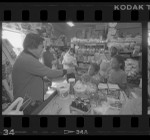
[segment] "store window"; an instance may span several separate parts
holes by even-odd
[[[13,49],[17,56],[18,56],[23,49],[23,41],[25,37],[26,36],[22,33],[20,33],[12,31],[3,30],[2,35],[2,39],[6,39],[10,42],[13,47]]]

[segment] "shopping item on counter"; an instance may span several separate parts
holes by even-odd
[[[87,87],[86,90],[87,94],[92,94],[96,93],[98,89],[96,85],[97,84],[95,84],[88,82],[86,83]]]
[[[107,84],[99,83],[98,88],[101,89],[108,89],[108,85]]]
[[[101,105],[103,106],[99,106],[95,108],[93,108],[93,114],[96,115],[105,115],[109,108],[110,107],[108,103],[106,102]]]
[[[119,90],[120,90],[119,86],[116,84],[112,84],[108,83],[108,89],[112,90],[110,89]]]
[[[83,95],[86,91],[86,85],[84,85],[81,81],[77,81],[75,85],[74,84],[74,89],[77,94],[80,93],[78,94],[83,93]]]
[[[90,113],[91,108],[90,101],[88,99],[78,98],[80,97],[77,98],[73,101],[72,102],[70,106],[70,112],[75,111],[79,113],[80,114],[86,114]]]
[[[125,105],[126,100],[126,96],[124,92],[124,91],[121,90],[118,85],[114,84],[109,84],[111,83],[105,84],[101,84],[100,82],[99,86],[99,90],[101,93],[106,95],[107,100],[106,100],[107,102],[110,106],[110,108],[117,109],[121,109],[123,105],[124,103]]]
[[[115,101],[114,103],[110,103],[110,107],[113,108],[117,109],[121,109],[123,105],[120,101]]]
[[[118,99],[120,98],[120,89],[118,85],[114,84],[109,84],[111,83],[106,84],[100,83],[98,86],[99,90],[103,93],[106,93],[109,98],[113,98]]]
[[[125,93],[123,92],[125,91],[120,91],[119,96],[118,98],[118,95],[116,99],[116,96],[114,99],[114,96],[109,97],[111,96],[107,96],[107,102],[109,103],[110,107],[111,108],[119,110],[123,107],[124,104],[126,104],[127,98]]]
[[[120,91],[118,90],[108,90],[107,96],[110,98],[112,98],[119,99],[120,97]]]
[[[70,84],[70,89],[69,93],[72,95],[74,95],[74,88],[75,82],[75,78],[72,78],[68,79],[68,80]]]
[[[58,92],[60,95],[60,96],[64,98],[68,96],[70,87],[70,84],[66,83],[60,83],[57,87]]]
[[[98,100],[97,104],[100,105],[104,102],[107,102],[107,93],[100,91],[98,93]]]
[[[98,88],[101,93],[107,95],[108,91],[108,85],[107,84],[99,83]]]

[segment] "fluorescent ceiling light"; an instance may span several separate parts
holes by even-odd
[[[75,26],[73,22],[67,22],[67,24],[71,27]]]

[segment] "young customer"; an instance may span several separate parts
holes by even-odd
[[[63,57],[63,62],[62,60],[63,68],[63,69],[68,70],[72,70],[73,72],[69,74],[67,74],[67,82],[68,80],[68,79],[73,78],[75,78],[75,75],[77,66],[77,62],[75,54],[75,50],[72,48],[70,48]]]
[[[127,87],[127,76],[124,70],[125,64],[124,60],[121,56],[117,55],[113,57],[111,63],[111,68],[108,78],[108,82],[114,84],[118,84],[121,89],[125,90]]]
[[[89,68],[88,73],[83,75],[81,78],[82,81],[85,82],[89,82],[93,83],[97,85],[100,83],[101,79],[99,74],[100,66],[95,63],[92,63]]]

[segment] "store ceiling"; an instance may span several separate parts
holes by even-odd
[[[71,28],[78,28],[93,27],[98,26],[102,28],[103,28],[109,24],[107,23],[73,23],[76,25],[74,27],[70,27]],[[131,28],[134,27],[132,28],[137,27],[141,27],[141,24],[137,23],[118,23],[116,27],[119,29],[120,28]],[[69,27],[69,26],[65,23],[54,23],[52,24],[58,26],[63,29],[64,29],[68,26]]]
[[[65,33],[68,34],[65,32],[70,32],[71,30],[75,30],[87,28],[95,28],[95,26],[97,30],[103,30],[107,25],[107,23],[73,23],[76,25],[73,27],[68,26],[66,23],[53,23],[54,28],[59,30],[65,34]],[[118,29],[125,29],[132,28],[130,29],[135,28],[141,28],[141,24],[137,23],[118,23],[116,27]]]
[[[68,26],[66,23],[52,23],[54,27],[55,27],[60,30],[65,31],[66,31],[66,29],[70,28],[71,29],[76,28],[80,28],[95,27],[97,26],[102,29],[107,26],[107,23],[94,23],[90,22],[92,23],[73,23],[76,25],[73,27]],[[139,27],[142,25],[138,23],[118,23],[116,27],[119,29],[120,28],[133,28],[131,27],[135,28],[133,27]],[[15,24],[12,24],[12,26],[15,26]],[[7,24],[3,24],[4,26]],[[150,29],[150,26],[149,27]]]
[[[76,25],[73,27],[71,27],[64,22],[65,23],[52,23],[52,24],[54,28],[54,33],[55,31],[57,35],[55,36],[58,36],[62,34],[63,34],[70,38],[71,37],[72,37],[77,30],[88,28],[95,28],[96,26],[96,30],[104,30],[104,28],[109,24],[107,23],[94,23],[90,22],[84,23],[79,23],[75,22],[74,24]],[[116,27],[118,29],[127,29],[132,28],[130,29],[135,28],[133,29],[137,28],[140,28],[141,26],[141,24],[137,23],[118,23]],[[12,24],[12,28],[14,26],[16,26],[16,24]],[[150,25],[149,28],[150,30]]]

